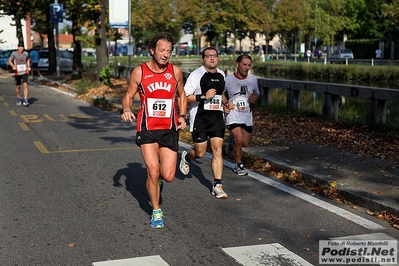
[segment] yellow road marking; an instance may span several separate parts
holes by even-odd
[[[35,141],[33,142],[34,144],[38,149],[41,153],[46,153],[46,154],[50,153],[44,146],[40,141]]]
[[[107,151],[126,150],[136,149],[139,148],[134,146],[130,147],[110,148],[106,148],[88,149],[78,149],[66,150],[48,151],[48,149],[39,141],[33,141],[34,145],[37,147],[40,152],[44,154],[55,153],[65,153],[90,152]]]
[[[25,131],[29,131],[30,129],[29,128],[25,123],[21,122],[20,124],[19,122],[20,127]]]
[[[16,112],[11,110],[12,111],[9,111],[12,116],[17,116]]]
[[[4,101],[4,97],[2,96],[0,96],[0,100],[3,101]]]
[[[7,102],[3,102],[3,103],[5,107],[9,107],[9,104]]]
[[[90,152],[107,151],[125,150],[129,150],[137,148],[135,147],[131,147],[127,148],[107,148],[89,149],[85,149],[67,150],[63,150],[53,151],[50,153],[66,153],[83,152]]]
[[[63,118],[62,120],[58,120],[54,119],[47,114],[44,114],[44,118],[45,117],[49,120],[53,122],[67,122],[68,120],[68,119],[65,115],[59,114],[59,116]]]
[[[41,122],[44,120],[42,119],[37,115],[22,115],[20,116],[23,120],[23,121],[28,123],[31,122]]]

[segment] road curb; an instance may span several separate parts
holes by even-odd
[[[359,206],[367,209],[374,212],[385,211],[391,214],[399,215],[399,207],[396,203],[378,195],[371,194],[370,192],[360,190],[360,189],[349,186],[345,183],[341,182],[326,176],[322,175],[309,171],[302,167],[295,166],[285,162],[273,157],[255,152],[255,154],[261,157],[267,161],[272,165],[286,172],[290,172],[294,171],[294,170],[300,174],[308,181],[316,180],[317,183],[325,185],[329,185],[333,182],[336,182],[337,186],[336,187],[338,192],[347,200]],[[247,149],[243,147],[243,151],[249,153],[254,153]]]

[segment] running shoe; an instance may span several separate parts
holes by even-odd
[[[189,165],[186,160],[187,151],[183,151],[181,157],[181,159],[179,167],[180,171],[185,175],[187,175],[189,173],[190,169]]]
[[[240,176],[243,176],[248,174],[244,167],[243,163],[241,162],[239,163],[237,163],[234,165],[233,172]]]
[[[227,194],[223,191],[223,188],[221,184],[217,184],[217,185],[213,187],[212,192],[212,196],[213,194],[216,198],[220,199],[223,198],[227,198]]]
[[[17,99],[16,105],[21,105],[22,103],[21,99],[19,96]]]
[[[234,145],[234,136],[231,135],[230,137],[229,135],[228,142],[226,149],[226,153],[228,156],[232,156],[233,149]]]
[[[164,223],[162,217],[163,219],[163,213],[160,208],[159,210],[153,210],[153,212],[151,216],[150,224],[152,228],[162,228],[164,227]]]
[[[25,106],[29,106],[29,103],[27,99],[24,99],[23,102],[24,107]]]

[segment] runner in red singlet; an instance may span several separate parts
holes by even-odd
[[[186,126],[186,119],[187,99],[183,85],[183,75],[181,69],[168,62],[172,53],[173,47],[175,42],[171,35],[164,32],[160,32],[150,41],[149,45],[152,58],[151,60],[134,69],[131,74],[129,86],[125,95],[122,101],[123,112],[121,116],[123,120],[131,122],[136,118],[131,109],[135,94],[139,92],[141,105],[137,115],[137,127],[136,144],[140,146],[147,171],[147,177],[146,186],[153,210],[151,217],[150,223],[153,228],[164,228],[163,213],[159,207],[160,193],[163,180],[170,182],[174,179],[177,159],[178,143],[178,130],[183,130]],[[177,99],[180,112],[177,112],[176,99]]]

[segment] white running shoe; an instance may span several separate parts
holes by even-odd
[[[181,156],[181,160],[179,166],[179,168],[182,174],[187,175],[189,173],[190,169],[189,165],[186,160],[187,151],[183,151]]]
[[[219,199],[223,198],[227,198],[227,194],[225,193],[221,184],[217,184],[217,185],[213,187],[212,191],[212,195],[216,196],[215,197]]]

